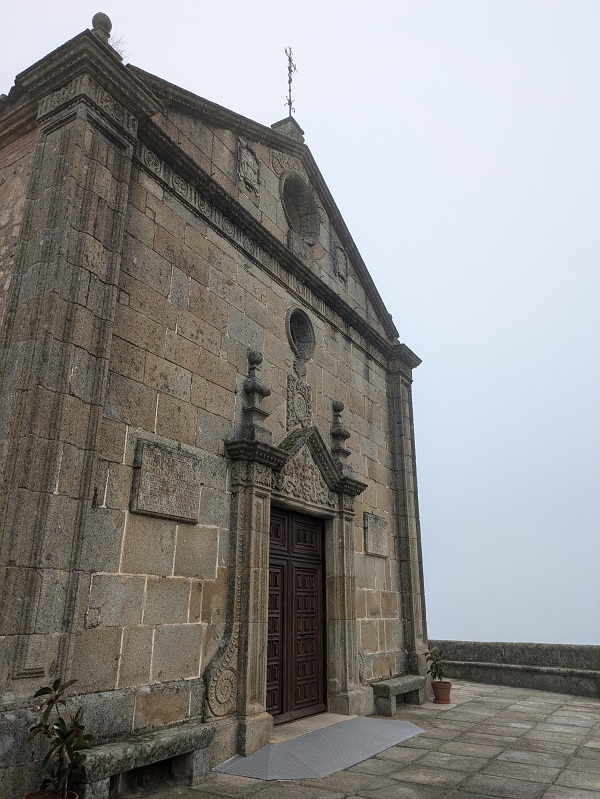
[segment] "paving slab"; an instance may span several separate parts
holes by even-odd
[[[483,774],[476,774],[467,780],[461,787],[464,791],[476,794],[481,797],[491,796],[506,799],[539,799],[547,786],[523,780],[510,779]]]
[[[418,762],[427,765],[446,769],[457,770],[465,772],[475,772],[479,771],[489,763],[489,759],[478,757],[457,755],[440,752],[430,752]]]
[[[422,734],[394,745],[374,756],[322,779],[302,779],[271,782],[210,772],[198,787],[162,787],[136,793],[136,797],[150,796],[154,799],[333,799],[600,799],[600,701],[546,694],[545,692],[454,682],[452,707],[400,705],[394,720],[411,722],[425,730]]]
[[[383,776],[398,769],[396,762],[397,761],[381,759],[379,756],[375,758],[371,758],[349,768],[348,771],[353,772],[359,772],[375,776]]]
[[[576,771],[600,774],[600,756],[593,758],[583,758],[575,756],[569,760],[569,769]]]
[[[392,781],[391,785],[377,789],[362,792],[360,796],[366,799],[446,799],[451,795],[448,788],[437,788],[430,785],[421,785],[414,783],[406,782]],[[471,794],[470,799],[474,799]]]
[[[600,799],[600,792],[592,791],[588,791],[559,786],[552,786],[543,794],[542,799]]]
[[[374,757],[378,759],[383,759],[390,760],[401,763],[405,763],[414,761],[424,756],[428,750],[424,749],[416,750],[418,749],[407,748],[403,746],[394,746],[383,751]]]
[[[480,744],[466,743],[459,741],[451,741],[440,747],[440,752],[457,755],[463,755],[489,759],[497,756],[502,753],[504,747],[500,746],[492,746]]]
[[[562,769],[568,761],[568,756],[556,754],[552,755],[547,753],[523,751],[519,749],[509,749],[498,756],[497,760],[541,766],[545,766]]]
[[[552,783],[560,773],[561,769],[557,767],[544,766],[505,761],[496,760],[488,766],[484,768],[483,773],[498,776],[531,781],[539,783]]]
[[[586,772],[575,771],[571,770],[567,767],[556,780],[556,784],[570,787],[600,791],[600,774],[593,774]]]
[[[406,781],[439,787],[453,788],[461,784],[469,775],[465,772],[435,767],[430,767],[424,764],[424,760],[417,763],[405,766],[402,770],[395,775],[389,775],[394,778],[398,777],[399,781]]]

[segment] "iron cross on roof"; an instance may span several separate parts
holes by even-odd
[[[285,51],[288,61],[288,95],[286,103],[288,107],[288,114],[290,118],[295,110],[293,107],[292,92],[292,85],[293,73],[297,72],[297,68],[293,60],[293,56],[291,47],[286,47]]]

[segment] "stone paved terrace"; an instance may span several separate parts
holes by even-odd
[[[453,705],[443,708],[430,702],[423,706],[403,705],[395,718],[411,721],[424,729],[424,733],[358,764],[323,779],[271,782],[212,773],[196,788],[174,787],[150,793],[153,799],[358,799],[467,799],[499,797],[517,799],[600,799],[600,700],[532,690],[453,681]]]

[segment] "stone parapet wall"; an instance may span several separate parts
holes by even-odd
[[[527,643],[485,642],[432,640],[429,645],[440,647],[448,660],[448,676],[491,684],[506,685],[593,697],[600,697],[600,646]]]

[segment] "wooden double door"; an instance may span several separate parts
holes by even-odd
[[[276,724],[304,716],[326,711],[325,672],[325,586],[323,522],[314,518],[272,507],[270,533],[268,631],[267,672],[267,711],[273,715]]]

